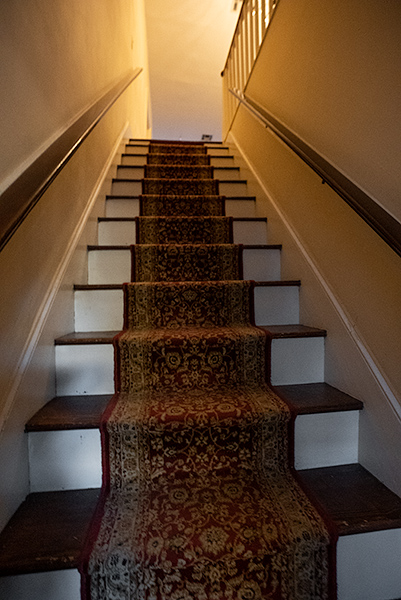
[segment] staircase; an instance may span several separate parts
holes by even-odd
[[[56,600],[78,600],[80,593],[77,567],[90,520],[96,505],[102,480],[99,426],[101,416],[114,391],[113,337],[123,326],[123,282],[131,280],[131,253],[129,245],[138,242],[135,218],[140,214],[140,196],[149,144],[145,141],[129,141],[106,201],[106,214],[98,223],[98,245],[88,247],[88,284],[75,287],[75,331],[56,340],[57,396],[32,418],[26,426],[30,451],[31,493],[0,537],[0,597],[11,599],[40,598]],[[269,341],[268,362],[270,380],[277,394],[287,401],[296,416],[294,424],[294,465],[303,486],[331,520],[338,531],[337,558],[338,599],[343,600],[392,600],[401,596],[401,578],[399,566],[399,550],[401,543],[401,501],[358,464],[358,416],[363,403],[324,383],[324,353],[326,331],[299,323],[299,293],[301,281],[281,281],[280,246],[268,244],[266,219],[257,217],[256,198],[247,195],[247,182],[242,178],[229,149],[219,144],[207,144],[221,196],[225,196],[225,214],[233,217],[233,243],[243,244],[243,279],[255,281],[255,323],[266,332]]]

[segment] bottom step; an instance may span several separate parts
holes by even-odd
[[[322,506],[337,528],[340,534],[337,549],[338,600],[393,600],[401,597],[401,570],[399,565],[401,542],[401,499],[358,464],[300,471],[299,475],[304,485]],[[0,597],[9,600],[79,600],[79,577],[76,570],[85,535],[98,498],[99,490],[73,491],[31,494],[16,513],[0,536]]]

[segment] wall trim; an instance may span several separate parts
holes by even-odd
[[[0,419],[0,434],[4,431],[5,425],[9,417],[14,405],[16,395],[20,384],[29,366],[30,362],[46,323],[73,254],[77,246],[91,212],[98,197],[102,186],[110,169],[129,125],[127,120],[121,130],[112,148],[108,158],[101,171],[94,187],[89,197],[88,201],[76,226],[57,269],[49,285],[46,293],[33,321],[33,323],[13,376],[12,381]]]
[[[365,343],[355,329],[345,310],[315,262],[308,253],[301,239],[283,211],[267,189],[241,145],[237,140],[234,134],[230,132],[231,137],[252,174],[274,207],[298,248],[331,302],[335,310],[358,349],[361,355],[382,393],[387,400],[394,415],[401,423],[401,407],[395,394],[385,376],[379,367],[372,354]],[[285,145],[274,132],[271,132],[281,144]]]

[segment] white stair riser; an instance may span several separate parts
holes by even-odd
[[[68,569],[66,570],[61,570],[4,577],[0,577],[0,598],[3,600],[80,600],[81,596],[80,591],[80,576],[77,569]]]
[[[121,330],[123,326],[123,290],[77,290],[74,294],[75,318],[75,332],[96,331],[106,331]]]
[[[30,492],[37,492],[76,489],[96,488],[101,486],[102,479],[101,468],[101,453],[100,432],[96,429],[86,429],[84,430],[52,431],[42,432],[30,432],[29,437]]]
[[[114,179],[112,185],[112,195],[122,195],[137,196],[142,194],[142,180],[122,180]],[[242,181],[221,181],[219,184],[219,194],[227,196],[245,196],[247,193],[247,184]]]
[[[242,181],[221,181],[219,184],[219,194],[227,196],[246,196],[248,192],[247,191],[247,183]],[[227,214],[232,214],[227,211],[226,209]],[[231,215],[234,216],[236,215]]]
[[[127,154],[123,156],[122,155],[121,164],[125,166],[142,166],[145,164],[147,164],[146,155],[141,154],[132,152],[132,154]],[[234,166],[234,158],[230,156],[211,156],[210,161],[210,165],[216,167],[230,167]]]
[[[75,303],[75,332],[96,331],[119,330],[123,327],[123,290],[77,290],[74,295]],[[297,324],[299,320],[299,288],[295,286],[264,286],[255,288],[255,321],[257,325]]]
[[[91,250],[88,254],[88,284],[120,284],[130,281],[131,277],[131,257],[130,248],[120,250]],[[281,255],[280,250],[272,249],[244,249],[243,256],[243,278],[258,281],[276,281],[281,279]]]
[[[243,244],[267,244],[267,223],[264,221],[233,221],[233,235],[234,243]]]
[[[121,198],[117,198],[115,199],[110,199],[106,200],[105,216],[109,218],[133,218],[140,215],[140,203],[138,198],[127,199]]]
[[[78,345],[58,345],[55,349],[56,373],[56,388],[58,396],[69,395],[94,394],[109,394],[114,392],[114,357],[112,344],[82,344]]]
[[[254,291],[255,325],[274,325],[299,324],[299,286],[256,286]]]
[[[143,153],[147,155],[149,147],[149,142],[130,142],[130,144],[126,145],[125,150],[126,153],[140,154]],[[219,147],[216,145],[210,145],[210,146],[206,144],[207,150],[207,154],[214,156],[228,155],[230,151],[228,147]]]
[[[210,161],[211,166],[218,167],[231,167],[235,166],[234,156],[225,156],[221,155],[223,156],[211,156]]]
[[[227,147],[223,147],[219,148],[216,146],[208,146],[207,149],[207,154],[212,156],[216,156],[227,155],[230,153],[230,149]]]
[[[88,253],[88,284],[120,284],[131,281],[131,253],[129,248],[122,250],[93,250]]]
[[[148,144],[144,145],[140,145],[134,144],[136,145],[126,145],[125,148],[125,153],[127,154],[131,153],[136,154],[140,154],[147,155],[148,153]]]
[[[121,180],[121,181],[114,179],[112,184],[111,193],[112,195],[135,196],[139,196],[142,192],[142,181],[138,180],[139,181],[131,181]]]
[[[243,254],[243,279],[247,280],[262,281],[277,281],[281,279],[281,251],[278,249],[244,249]]]
[[[134,221],[100,221],[98,224],[98,245],[128,245],[136,243],[136,226]]]
[[[295,469],[309,469],[355,463],[358,461],[359,411],[343,411],[341,412],[325,413],[297,416],[295,421],[294,444]]]
[[[123,218],[125,217],[132,218],[140,215],[139,199],[135,198],[130,199],[118,198],[113,199],[108,199],[106,202],[106,207],[105,216],[115,218]],[[256,217],[256,208],[254,200],[234,200],[226,199],[225,205],[227,216],[240,217]]]
[[[256,217],[256,204],[254,200],[230,200],[228,197],[225,202],[225,211],[227,216],[231,216],[240,218],[243,217]]]
[[[142,166],[147,163],[146,157],[145,155],[138,153],[132,149],[128,149],[131,154],[125,154],[121,159],[121,164],[125,166]]]
[[[337,572],[338,600],[386,600],[400,598],[401,586],[400,552],[401,546],[401,529],[388,529],[388,530],[364,533],[340,537],[337,543]]]
[[[136,231],[135,222],[129,221],[100,221],[98,225],[98,241],[99,245],[128,245],[136,243]],[[234,243],[243,244],[266,244],[267,240],[267,233],[266,222],[258,221],[251,222],[247,221],[233,222],[233,235]]]
[[[271,381],[272,385],[279,385],[324,382],[324,337],[306,337],[304,338],[285,338],[272,340],[271,359]]]
[[[80,430],[37,432],[29,434],[29,451],[31,492],[52,491],[66,489],[80,489],[101,487],[101,455],[100,432],[92,429]],[[358,411],[350,411],[334,414],[304,415],[297,417],[295,427],[295,468],[300,469],[332,466],[336,464],[349,464],[357,461],[358,419]]]
[[[69,344],[56,346],[56,373],[57,395],[102,394],[114,393],[113,348],[112,344]],[[324,343],[323,338],[287,338],[273,341],[272,346],[271,369],[272,373],[271,377],[273,385],[319,382],[323,381],[324,363]]]
[[[124,168],[117,168],[117,179],[142,179],[145,175],[145,170],[142,162],[142,165],[125,165]],[[213,177],[219,181],[226,180],[234,180],[240,178],[240,174],[238,169],[225,169],[221,167],[215,167],[214,170]]]

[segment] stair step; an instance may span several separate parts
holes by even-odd
[[[135,217],[102,217],[98,219],[98,245],[128,245],[136,243],[136,222]],[[253,243],[265,244],[267,240],[267,228],[266,230],[267,219],[263,218],[237,218],[233,219],[233,237],[234,243],[248,244]]]
[[[88,329],[93,330],[123,329],[123,299],[122,284],[87,285],[74,285],[75,331],[80,332]],[[256,282],[254,294],[254,309],[256,325],[268,325],[299,322],[299,281],[271,281],[267,282]]]
[[[31,418],[26,425],[26,430],[29,434],[28,442],[30,465],[30,477],[31,491],[45,491],[97,487],[101,486],[101,451],[99,427],[102,415],[112,397],[111,395],[95,395],[63,396],[54,398],[50,401]]]
[[[123,328],[123,303],[122,284],[106,285],[87,285],[74,285],[75,295],[75,332],[85,331],[88,327],[93,330],[119,329]],[[255,319],[256,325],[265,325],[269,323],[293,323],[299,320],[299,281],[269,281],[269,282],[255,282]]]
[[[61,337],[56,340],[56,373],[57,395],[100,394],[109,394],[114,392],[113,377],[113,352],[112,341],[117,331],[74,332]],[[324,340],[326,332],[320,329],[295,324],[293,325],[265,326],[261,327],[273,337],[271,344],[271,385],[282,385],[324,382]]]
[[[62,336],[55,341],[56,391],[58,396],[64,396],[86,394],[90,395],[105,394],[112,394],[114,390],[114,355],[112,343],[114,337],[118,331],[98,332],[75,332]]]
[[[126,195],[139,196],[142,192],[142,179],[118,178],[114,178],[112,181],[112,195]],[[238,179],[229,179],[219,182],[219,194],[227,196],[246,195],[247,191],[247,181]]]
[[[0,535],[0,576],[77,568],[90,521],[93,515],[100,493],[100,489],[77,490],[29,494]]]
[[[106,196],[106,217],[132,217],[139,216],[140,212],[139,199],[139,194],[135,195],[131,194],[111,194]],[[238,196],[235,194],[230,195],[226,193],[226,200],[225,204],[226,214],[235,217],[254,217],[256,213],[256,198],[253,196]]]
[[[101,416],[112,396],[113,395],[87,395],[55,397],[40,409],[26,424],[25,431],[31,432],[76,429],[99,428]],[[349,395],[325,383],[317,383],[313,384],[306,384],[274,387],[274,391],[291,405],[292,409],[299,415],[359,410],[363,409],[363,403]]]
[[[117,167],[117,180],[127,180],[131,179],[136,180],[141,179],[145,177],[145,170],[144,163],[141,165],[132,165],[122,164]],[[240,176],[240,168],[235,166],[217,166],[211,165],[214,166],[213,173],[213,177],[219,181],[232,180],[239,180]]]
[[[146,155],[142,153],[123,153],[121,160],[121,164],[124,166],[143,166],[146,162]],[[222,168],[220,167],[234,166],[234,157],[229,155],[219,155],[215,156],[211,155],[210,158],[210,165],[212,166]]]
[[[29,433],[29,447],[31,470],[31,491],[47,491],[61,489],[72,489],[99,486],[101,481],[101,455],[99,429],[101,416],[112,395],[96,396],[81,395],[68,397],[55,398],[43,407],[27,424],[26,429]],[[315,406],[309,398],[307,411],[297,417],[295,424],[295,441],[294,448],[296,468],[308,468],[356,462],[358,457],[358,413],[361,403],[324,384],[316,384],[312,386],[298,386],[304,388],[303,393],[298,393],[298,397],[308,397],[315,392]],[[328,412],[321,412],[322,396],[345,396],[348,402],[337,403],[339,412],[333,412],[333,405]],[[312,417],[318,417],[319,423],[314,422]]]
[[[90,395],[68,396],[55,397],[42,407],[27,423],[25,429],[26,432],[35,432],[86,429],[98,429],[100,425],[100,420],[103,413],[112,396],[110,393],[109,395]]]
[[[401,586],[401,571],[399,564],[401,541],[401,499],[387,488],[359,464],[308,470],[298,472],[303,485],[319,503],[328,517],[334,521],[340,536],[337,545],[337,583],[339,600],[382,600],[400,598]]]
[[[125,246],[88,246],[88,283],[93,284],[115,284],[127,282],[131,280],[131,253],[129,247]],[[276,281],[280,279],[281,275],[281,245],[243,245],[243,278],[258,281]]]
[[[55,346],[76,345],[86,345],[88,344],[93,345],[112,344],[113,338],[120,331],[116,331],[111,331],[77,332],[72,332],[68,334],[58,337],[55,341]]]
[[[349,395],[326,383],[315,383],[311,384],[275,386],[274,390],[283,399],[288,402],[297,415],[323,413],[340,411],[361,410],[364,404],[359,400]]]
[[[327,332],[322,329],[296,324],[261,326],[271,340],[270,354],[271,358],[271,382],[272,386],[324,382],[324,340]]]
[[[303,485],[320,504],[328,517],[335,523],[340,535],[337,546],[338,600],[380,600],[399,597],[401,587],[399,563],[399,544],[401,528],[401,499],[389,490],[361,466],[356,464],[298,472]],[[83,546],[83,541],[98,500],[99,490],[85,490],[30,494],[0,535],[0,592],[12,589],[12,583],[16,578],[3,576],[61,569],[76,569]],[[51,594],[46,596],[46,588],[42,587],[42,597],[55,597]],[[8,598],[21,596],[2,593],[1,597]]]

